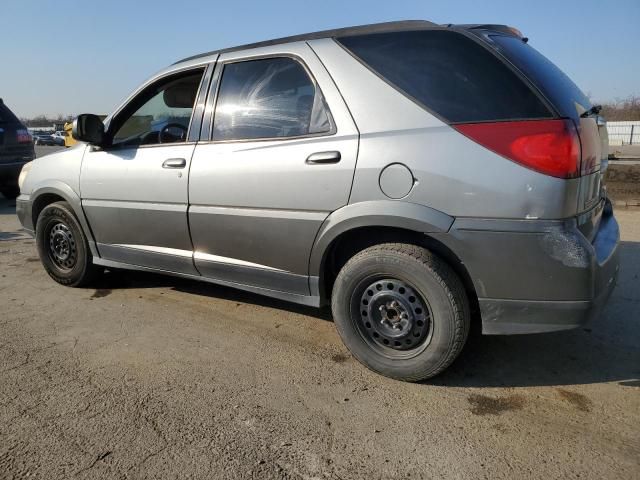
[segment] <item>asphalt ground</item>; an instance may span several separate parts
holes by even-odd
[[[589,328],[551,334],[503,337],[472,336],[458,360],[443,375],[422,384],[401,383],[374,374],[352,359],[340,341],[328,313],[222,287],[145,273],[107,272],[93,288],[73,289],[55,284],[42,269],[33,239],[19,229],[14,202],[0,198],[0,478],[229,478],[371,479],[382,478],[639,478],[640,465],[640,211],[622,210],[615,212],[621,226],[621,277],[603,315]]]

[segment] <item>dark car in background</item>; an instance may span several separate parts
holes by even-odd
[[[5,104],[0,98],[0,193],[7,198],[15,198],[19,195],[18,178],[23,165],[35,158],[34,146],[32,137],[28,130]]]

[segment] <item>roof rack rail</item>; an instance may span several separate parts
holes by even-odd
[[[303,41],[324,38],[372,33],[379,33],[391,31],[396,31],[422,29],[436,27],[440,26],[436,24],[425,20],[405,20],[364,25],[326,30],[290,36],[264,41],[237,46],[208,52],[188,57],[175,62],[174,65],[188,61],[212,55],[247,49],[263,47],[299,41]]]

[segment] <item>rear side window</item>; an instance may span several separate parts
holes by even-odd
[[[540,118],[550,118],[552,113],[522,80],[496,56],[476,42],[459,33],[445,30],[424,30],[360,35],[338,38],[339,42],[377,74],[409,97],[451,123]]]
[[[561,115],[574,118],[592,107],[591,102],[569,77],[554,64],[536,50],[516,37],[501,35],[489,35],[491,39],[499,52],[503,55],[524,73],[532,82],[552,103]]]
[[[226,64],[223,71],[216,105],[213,134],[213,140],[232,140],[293,137],[314,134],[329,133],[331,129],[330,115],[321,92],[298,61],[286,57],[264,59],[238,62]]]

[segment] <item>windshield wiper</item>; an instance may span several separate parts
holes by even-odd
[[[594,105],[588,110],[584,112],[579,117],[584,118],[588,117],[593,114],[597,114],[601,111],[602,107],[601,105]]]

